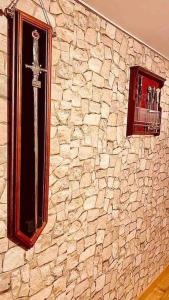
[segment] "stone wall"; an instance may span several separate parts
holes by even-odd
[[[168,173],[169,149],[168,112],[169,80],[166,81],[162,97],[162,118],[161,135],[157,137],[144,137],[138,136],[126,138],[126,130],[129,84],[129,68],[135,64],[143,66],[162,76],[169,78],[169,62],[154,52],[110,24],[75,1],[61,0],[52,1],[46,0],[45,4],[53,26],[56,26],[57,38],[53,38],[52,96],[51,141],[49,219],[48,224],[34,247],[26,252],[8,240],[6,231],[7,211],[7,61],[7,26],[5,17],[0,17],[0,300],[21,299],[41,300],[45,299],[54,300],[88,299],[113,300],[134,300],[142,291],[169,263],[169,233],[168,229],[169,199],[169,177]],[[37,1],[20,0],[18,7],[42,20],[43,15]],[[0,6],[4,7],[9,1],[0,0]]]

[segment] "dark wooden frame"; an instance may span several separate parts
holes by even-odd
[[[8,175],[9,179],[8,192],[8,236],[12,241],[26,249],[31,248],[35,243],[47,223],[48,215],[48,201],[49,179],[49,167],[50,145],[50,120],[51,98],[51,64],[52,56],[51,58],[52,40],[52,27],[43,22],[18,10],[16,10],[14,18],[8,20],[9,27],[8,25],[9,40],[8,44],[9,54],[9,62],[8,66],[9,78],[8,86],[9,94],[9,110],[8,114],[9,118],[9,126],[8,137],[9,141],[8,162]],[[31,238],[27,237],[24,233],[20,231],[19,216],[20,218],[20,175],[21,153],[21,97],[22,75],[22,60],[21,53],[23,40],[22,37],[22,28],[23,20],[37,27],[46,31],[48,37],[47,50],[48,55],[47,66],[48,71],[46,97],[45,133],[45,158],[44,199],[44,220],[42,225]],[[14,39],[18,36],[19,43]]]
[[[129,92],[128,111],[127,126],[127,130],[126,134],[127,136],[136,135],[159,135],[160,133],[160,129],[158,133],[154,133],[151,131],[147,131],[146,132],[144,124],[141,129],[141,130],[138,131],[136,126],[135,128],[134,117],[136,103],[137,91],[137,85],[139,73],[140,74],[144,75],[143,76],[151,78],[158,83],[160,89],[161,88],[162,88],[166,79],[156,74],[155,74],[147,69],[140,66],[134,66],[130,68],[130,81]],[[162,110],[160,105],[159,108],[159,112],[162,113]]]

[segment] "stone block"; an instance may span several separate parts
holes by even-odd
[[[5,254],[3,265],[3,271],[5,272],[16,269],[17,268],[23,265],[24,265],[24,250],[20,248],[16,247],[12,247],[14,248],[9,249]]]

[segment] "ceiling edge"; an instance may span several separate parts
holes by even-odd
[[[99,16],[113,25],[117,28],[119,29],[142,44],[159,55],[163,58],[167,60],[168,61],[169,61],[169,57],[166,56],[148,44],[146,43],[142,40],[130,32],[126,30],[115,22],[114,22],[107,17],[102,14],[94,8],[88,4],[86,3],[82,0],[76,0],[74,1],[78,2],[87,8],[91,11],[96,13]]]

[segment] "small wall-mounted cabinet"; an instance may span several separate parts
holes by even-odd
[[[160,134],[160,130],[161,118],[162,110],[160,105],[161,97],[161,90],[164,84],[165,79],[139,66],[135,66],[130,68],[130,81],[129,96],[128,109],[127,132],[127,136],[132,135],[154,135],[156,136]]]

